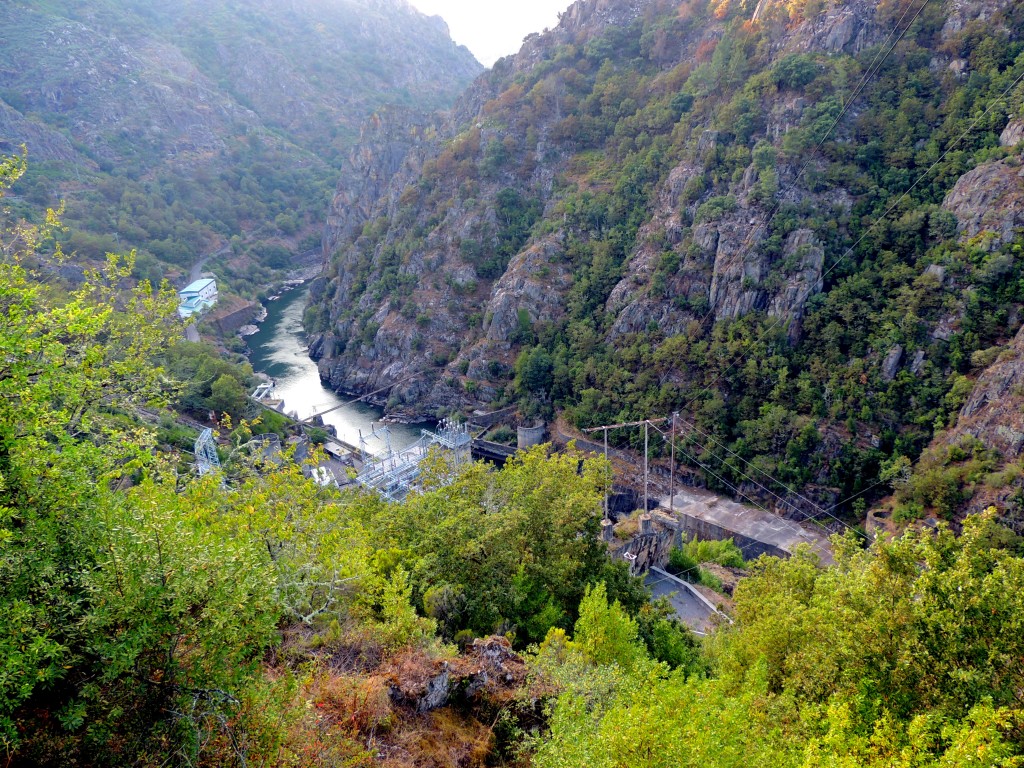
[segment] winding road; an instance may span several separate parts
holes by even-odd
[[[230,244],[228,244],[218,250],[205,255],[198,260],[191,266],[187,285],[201,278],[203,269],[208,261],[214,257],[226,254],[230,251]],[[196,323],[191,323],[185,327],[185,337],[187,341],[199,343],[200,337]]]

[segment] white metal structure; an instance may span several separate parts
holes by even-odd
[[[454,473],[463,465],[471,460],[471,449],[472,441],[466,425],[446,419],[439,424],[436,432],[423,429],[421,439],[408,448],[398,451],[392,449],[389,429],[385,426],[380,429],[373,429],[370,436],[383,440],[385,444],[385,451],[375,455],[368,450],[368,440],[360,431],[360,447],[364,462],[364,467],[357,477],[357,482],[373,490],[389,501],[400,502],[415,488],[421,473],[421,464],[434,445],[445,452]]]
[[[216,443],[213,436],[213,431],[210,427],[202,431],[195,444],[196,467],[201,476],[220,469],[220,462],[216,447]]]

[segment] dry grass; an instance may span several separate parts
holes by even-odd
[[[379,676],[363,677],[349,677],[323,676],[311,687],[310,696],[318,712],[330,723],[364,735],[372,735],[390,729],[396,721],[389,692],[389,683]]]
[[[278,764],[282,766],[387,766],[391,768],[478,768],[494,762],[497,742],[493,724],[501,711],[517,705],[517,698],[527,680],[525,665],[504,637],[494,637],[476,641],[459,656],[439,653],[434,649],[408,648],[393,654],[385,654],[369,635],[339,627],[320,635],[301,626],[285,631],[285,640],[268,663],[268,678],[291,668],[301,679],[287,714],[288,725]],[[450,701],[435,710],[423,713],[423,698],[441,673],[448,673]]]
[[[393,734],[387,745],[381,745],[381,766],[388,768],[483,768],[494,747],[494,735],[492,729],[473,718],[462,716],[449,709],[442,709],[417,718],[405,721],[401,729]]]
[[[629,540],[635,537],[639,533],[640,527],[639,517],[641,513],[638,509],[626,517],[621,518],[618,523],[614,526],[614,532],[616,537],[621,540]]]

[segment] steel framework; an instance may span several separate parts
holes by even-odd
[[[360,431],[360,448],[364,463],[363,469],[357,476],[357,482],[376,492],[389,501],[400,502],[416,487],[421,473],[421,465],[434,445],[443,451],[450,464],[452,478],[462,465],[470,461],[472,440],[467,425],[444,419],[436,431],[422,430],[420,440],[407,448],[397,451],[392,448],[390,429],[385,426],[379,429],[373,428],[369,436],[384,441],[385,449],[376,455],[369,450],[368,439]]]
[[[195,443],[195,448],[196,466],[199,473],[202,476],[220,469],[220,462],[216,447],[212,428],[207,428],[202,431]]]

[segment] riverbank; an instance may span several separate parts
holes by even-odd
[[[276,396],[284,401],[283,410],[301,419],[321,415],[325,424],[334,427],[339,438],[354,445],[360,445],[361,438],[370,451],[379,452],[390,447],[397,450],[406,447],[419,439],[421,431],[418,426],[392,423],[383,425],[383,409],[361,402],[352,402],[322,385],[317,365],[309,356],[302,320],[309,290],[298,287],[265,304],[266,318],[256,332],[244,339],[250,351],[249,358],[254,370],[274,382]]]

